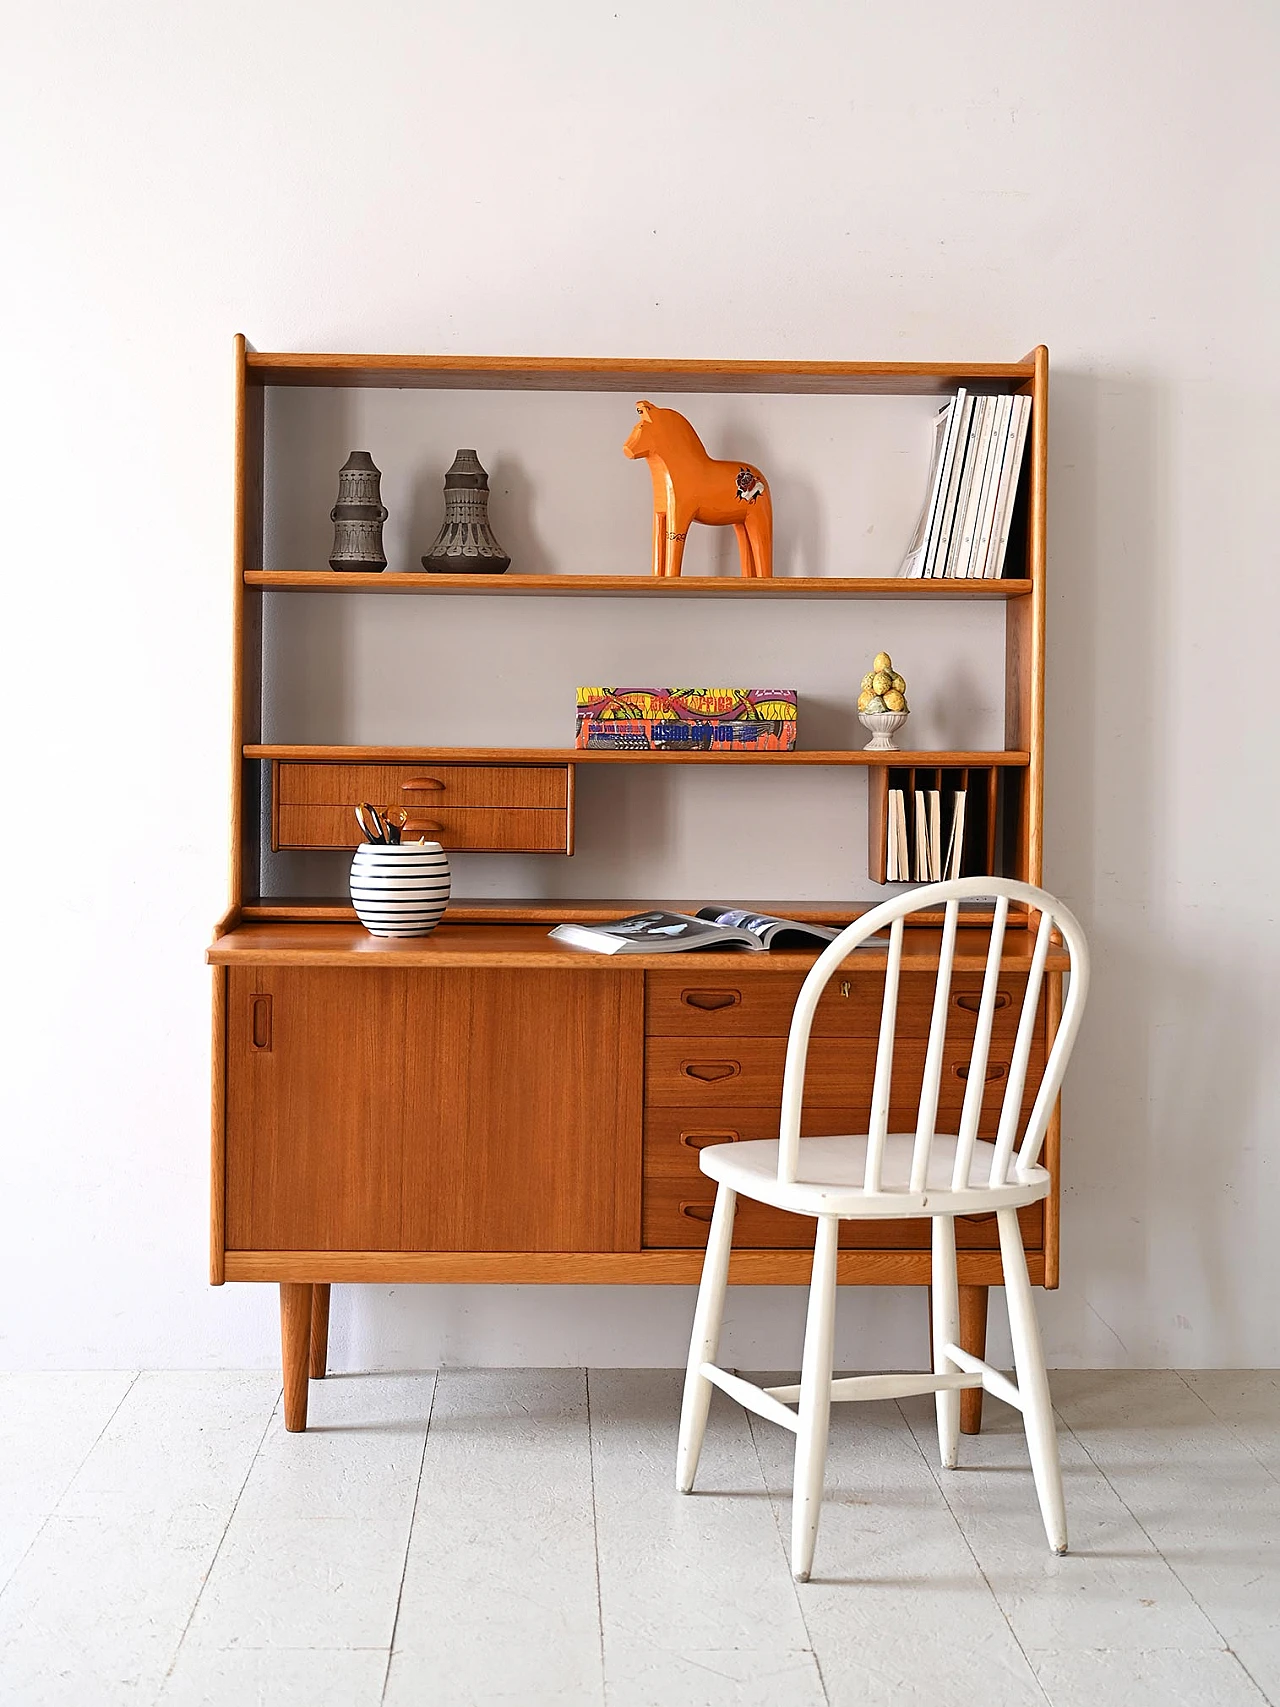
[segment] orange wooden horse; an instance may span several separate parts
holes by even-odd
[[[654,490],[653,573],[660,577],[680,577],[687,532],[692,522],[735,527],[743,577],[772,577],[772,507],[768,485],[760,470],[746,463],[710,459],[691,423],[679,413],[642,400],[636,404],[640,419],[623,448],[627,458],[648,460]]]

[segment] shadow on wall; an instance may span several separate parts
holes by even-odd
[[[1046,827],[1046,882],[1077,910],[1089,934],[1094,971],[1090,1005],[1064,1098],[1063,1290],[1046,1312],[1051,1347],[1064,1361],[1127,1363],[1130,1348],[1107,1319],[1120,1300],[1130,1322],[1138,1299],[1150,1313],[1144,1337],[1172,1362],[1247,1357],[1243,1338],[1232,1353],[1231,1300],[1240,1284],[1232,1252],[1247,1233],[1234,1186],[1250,1174],[1245,1139],[1261,1092],[1249,1016],[1275,988],[1275,970],[1250,966],[1247,946],[1233,959],[1218,940],[1204,957],[1187,952],[1186,916],[1173,921],[1166,911],[1175,884],[1169,854],[1177,769],[1171,722],[1168,486],[1169,405],[1166,390],[1154,375],[1054,372],[1051,389]],[[1202,1320],[1179,1311],[1167,1290],[1176,1269],[1183,1299],[1199,1296]]]

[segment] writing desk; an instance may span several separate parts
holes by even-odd
[[[593,956],[548,938],[545,925],[449,923],[425,939],[373,939],[357,923],[260,920],[235,924],[208,949],[215,980],[211,1280],[280,1284],[287,1427],[305,1428],[307,1370],[323,1375],[331,1282],[696,1283],[715,1189],[697,1167],[702,1146],[776,1135],[787,1033],[795,997],[815,952]],[[885,954],[871,946],[853,954],[827,988],[813,1025],[803,1128],[810,1135],[866,1130]],[[906,932],[890,1120],[913,1129],[939,944],[936,930]],[[744,1202],[729,1277],[736,1284],[806,1284],[813,1250],[810,1222]],[[928,1284],[929,1222],[844,1223],[839,1278],[847,1284]],[[959,931],[938,1122],[959,1115],[987,944],[987,932]],[[982,1354],[988,1286],[1002,1278],[994,1217],[958,1220],[963,1343]],[[1027,931],[1007,935],[981,1133],[992,1134],[1032,945]],[[1058,1125],[1053,1119],[1044,1158],[1056,1181],[1050,1199],[1021,1212],[1032,1282],[1058,1284]],[[1058,1018],[1065,955],[1050,954],[1027,1104]],[[976,1429],[981,1411],[971,1401],[965,1423]]]

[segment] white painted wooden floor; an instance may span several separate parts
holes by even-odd
[[[718,1399],[696,1496],[682,1499],[671,1485],[680,1380],[664,1371],[445,1371],[438,1375],[337,1376],[311,1386],[311,1432],[284,1434],[276,1379],[267,1373],[46,1374],[0,1377],[0,1700],[7,1707],[216,1704],[220,1707],[450,1707],[494,1703],[685,1707],[727,1703],[881,1706],[1232,1707],[1280,1701],[1280,1373],[1054,1374],[1073,1549],[1064,1560],[1047,1554],[1015,1417],[988,1400],[989,1433],[962,1444],[963,1469],[940,1475],[930,1401],[837,1407],[814,1582],[793,1585],[784,1547],[791,1438]]]

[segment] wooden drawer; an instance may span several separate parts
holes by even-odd
[[[436,810],[438,806],[540,809],[567,808],[569,801],[568,767],[470,764],[421,765],[275,761],[275,801],[284,806],[345,806],[353,810],[358,803]]]
[[[755,968],[736,980],[722,975],[700,977],[694,965],[676,971],[646,974],[646,1029],[648,1036],[689,1038],[786,1037],[802,980],[798,974],[765,974]],[[825,990],[815,1014],[812,1035],[878,1037],[883,989],[883,973],[870,971],[833,979]],[[896,1033],[902,1038],[927,1037],[936,983],[931,974],[906,973],[901,976]],[[949,1038],[972,1040],[982,984],[981,974],[958,974],[953,978],[948,1023]],[[1000,980],[993,1034],[996,1045],[1013,1042],[1026,980],[1012,974]]]
[[[698,1150],[708,1144],[776,1137],[776,1115],[759,1109],[712,1120],[701,1109],[656,1110],[646,1117],[644,1147],[643,1242],[646,1248],[704,1248],[716,1187],[698,1168]],[[814,1222],[810,1218],[791,1215],[740,1197],[735,1221],[734,1248],[793,1248],[813,1246]],[[901,1221],[867,1220],[842,1222],[839,1243],[846,1249],[928,1249],[931,1239],[927,1217]],[[964,1249],[993,1249],[999,1245],[994,1215],[957,1218],[957,1246]],[[810,1136],[830,1135],[857,1128],[856,1110],[819,1111],[804,1123]],[[1044,1204],[1035,1204],[1019,1212],[1026,1248],[1042,1248]]]
[[[672,1107],[734,1109],[779,1108],[786,1049],[786,1038],[746,1038],[694,1044],[681,1039],[650,1037],[646,1043],[646,1108]],[[875,1038],[814,1038],[810,1038],[805,1087],[805,1109],[844,1108],[859,1110],[859,1125],[867,1121],[877,1048]],[[923,1039],[903,1038],[895,1049],[891,1107],[914,1128],[926,1046]],[[939,1113],[958,1115],[967,1085],[969,1047],[958,1040],[945,1046]],[[988,1086],[980,1130],[985,1132],[997,1116],[1007,1076],[1011,1049],[993,1046],[987,1069]],[[1034,1097],[1044,1059],[1043,1032],[1033,1044],[1024,1104]]]
[[[410,808],[405,837],[425,836],[448,850],[569,853],[569,817],[565,810],[433,806]],[[294,805],[282,803],[277,807],[274,848],[356,848],[362,840],[352,805]]]

